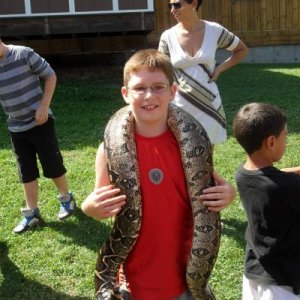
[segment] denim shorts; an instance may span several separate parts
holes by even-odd
[[[39,177],[39,172],[37,159],[37,155],[43,170],[44,177],[49,178],[56,178],[65,174],[66,170],[63,163],[63,158],[60,151],[55,131],[54,122],[53,118],[49,117],[48,121],[44,124],[23,132],[10,132],[11,140],[13,148],[17,161],[19,174],[19,178],[22,183],[27,183],[33,181]]]

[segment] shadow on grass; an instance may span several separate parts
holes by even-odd
[[[247,226],[247,222],[238,220],[236,219],[231,218],[229,219],[222,219],[222,221],[224,224],[224,228],[222,232],[222,234],[234,239],[240,246],[243,250],[244,249],[246,244],[245,241],[244,234]]]
[[[107,237],[111,230],[111,226],[103,222],[98,221],[90,217],[88,217],[79,209],[77,209],[72,217],[77,219],[76,223],[71,219],[63,221],[51,221],[44,224],[45,227],[48,227],[63,234],[71,239],[69,243],[71,244],[75,243],[80,246],[83,246],[97,253],[99,249],[105,241]],[[64,245],[68,243],[68,241],[64,241]],[[95,258],[96,261],[96,255]]]
[[[3,278],[4,278],[0,287],[0,300],[17,300],[21,299],[36,300],[90,300],[90,298],[84,297],[75,296],[73,297],[56,291],[50,287],[31,280],[26,279],[19,269],[9,257],[9,250],[7,244],[4,242],[0,242],[0,268]]]

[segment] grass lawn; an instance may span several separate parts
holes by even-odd
[[[93,281],[93,272],[97,251],[109,232],[111,225],[111,220],[99,222],[87,217],[79,210],[68,220],[60,222],[56,219],[59,208],[56,191],[52,182],[41,177],[40,182],[40,210],[46,222],[44,226],[21,235],[11,234],[13,228],[20,220],[20,207],[24,204],[21,186],[18,182],[16,166],[5,123],[6,117],[1,110],[0,115],[0,273],[0,299],[5,300],[26,299],[33,300],[80,299],[84,300],[93,299],[94,292]],[[96,150],[102,138],[105,124],[112,113],[124,104],[120,94],[120,70],[114,70],[104,77],[99,67],[99,75],[88,76],[84,73],[78,78],[67,79],[59,76],[58,84],[52,106],[56,119],[56,128],[68,173],[70,188],[74,193],[79,205],[94,187],[94,162]],[[221,76],[218,82],[228,120],[229,138],[227,142],[216,147],[214,156],[216,170],[233,184],[235,171],[244,158],[244,153],[232,137],[231,130],[232,118],[240,106],[248,102],[269,102],[279,106],[288,114],[290,134],[286,154],[278,167],[300,165],[299,145],[300,139],[300,96],[299,91],[300,65],[238,65]],[[220,253],[211,279],[211,283],[218,300],[241,300],[241,284],[244,249],[244,235],[246,220],[238,196],[234,203],[221,214],[225,227],[222,237]]]

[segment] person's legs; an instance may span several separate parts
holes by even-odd
[[[69,194],[67,179],[65,174],[59,177],[53,178],[52,179],[60,194],[60,196],[65,197],[66,197],[67,194]]]
[[[26,205],[26,208],[29,209],[34,209],[38,207],[38,181],[37,179],[27,183],[23,183],[23,187]]]
[[[38,225],[42,222],[41,216],[38,207],[38,181],[37,179],[35,180],[27,183],[23,183],[24,194],[25,196],[26,208],[20,210],[23,217],[22,221],[14,228],[13,232],[16,233],[22,233]]]
[[[60,202],[60,209],[58,214],[58,218],[59,220],[63,220],[67,218],[72,215],[76,207],[76,203],[73,194],[69,192],[68,187],[67,179],[65,174],[61,176],[56,178],[52,178],[60,194],[58,198]]]
[[[58,198],[60,202],[60,210],[58,214],[58,219],[62,220],[72,215],[76,207],[76,204],[73,195],[69,192],[67,179],[66,174],[66,170],[63,163],[63,158],[60,151],[55,131],[54,122],[53,118],[49,118],[48,122],[41,126],[37,127],[34,138],[37,151],[41,165],[43,169],[44,177],[52,179],[59,192]]]
[[[20,223],[14,228],[13,233],[21,233],[37,225],[41,222],[41,217],[38,208],[38,181],[39,173],[37,165],[36,152],[34,145],[30,142],[30,135],[32,130],[24,132],[18,132],[16,133],[10,132],[13,149],[16,157],[20,181],[23,185],[23,189],[25,198],[25,208],[21,209],[21,213],[23,217]]]

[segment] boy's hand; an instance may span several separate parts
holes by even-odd
[[[208,209],[212,211],[218,212],[222,210],[228,206],[232,202],[236,195],[236,192],[233,186],[229,184],[226,180],[219,176],[216,170],[213,174],[214,179],[216,184],[216,186],[210,187],[204,190],[202,195],[200,195],[200,199],[205,206],[207,206]]]
[[[36,111],[35,116],[35,118],[37,125],[41,125],[47,122],[48,118],[48,107],[45,107],[41,105],[40,106]]]
[[[110,185],[109,186],[105,186],[95,189],[84,201],[81,206],[83,212],[87,215],[92,217],[96,219],[102,219],[114,216],[120,211],[122,207],[125,203],[126,195],[120,195],[116,196],[121,190]]]

